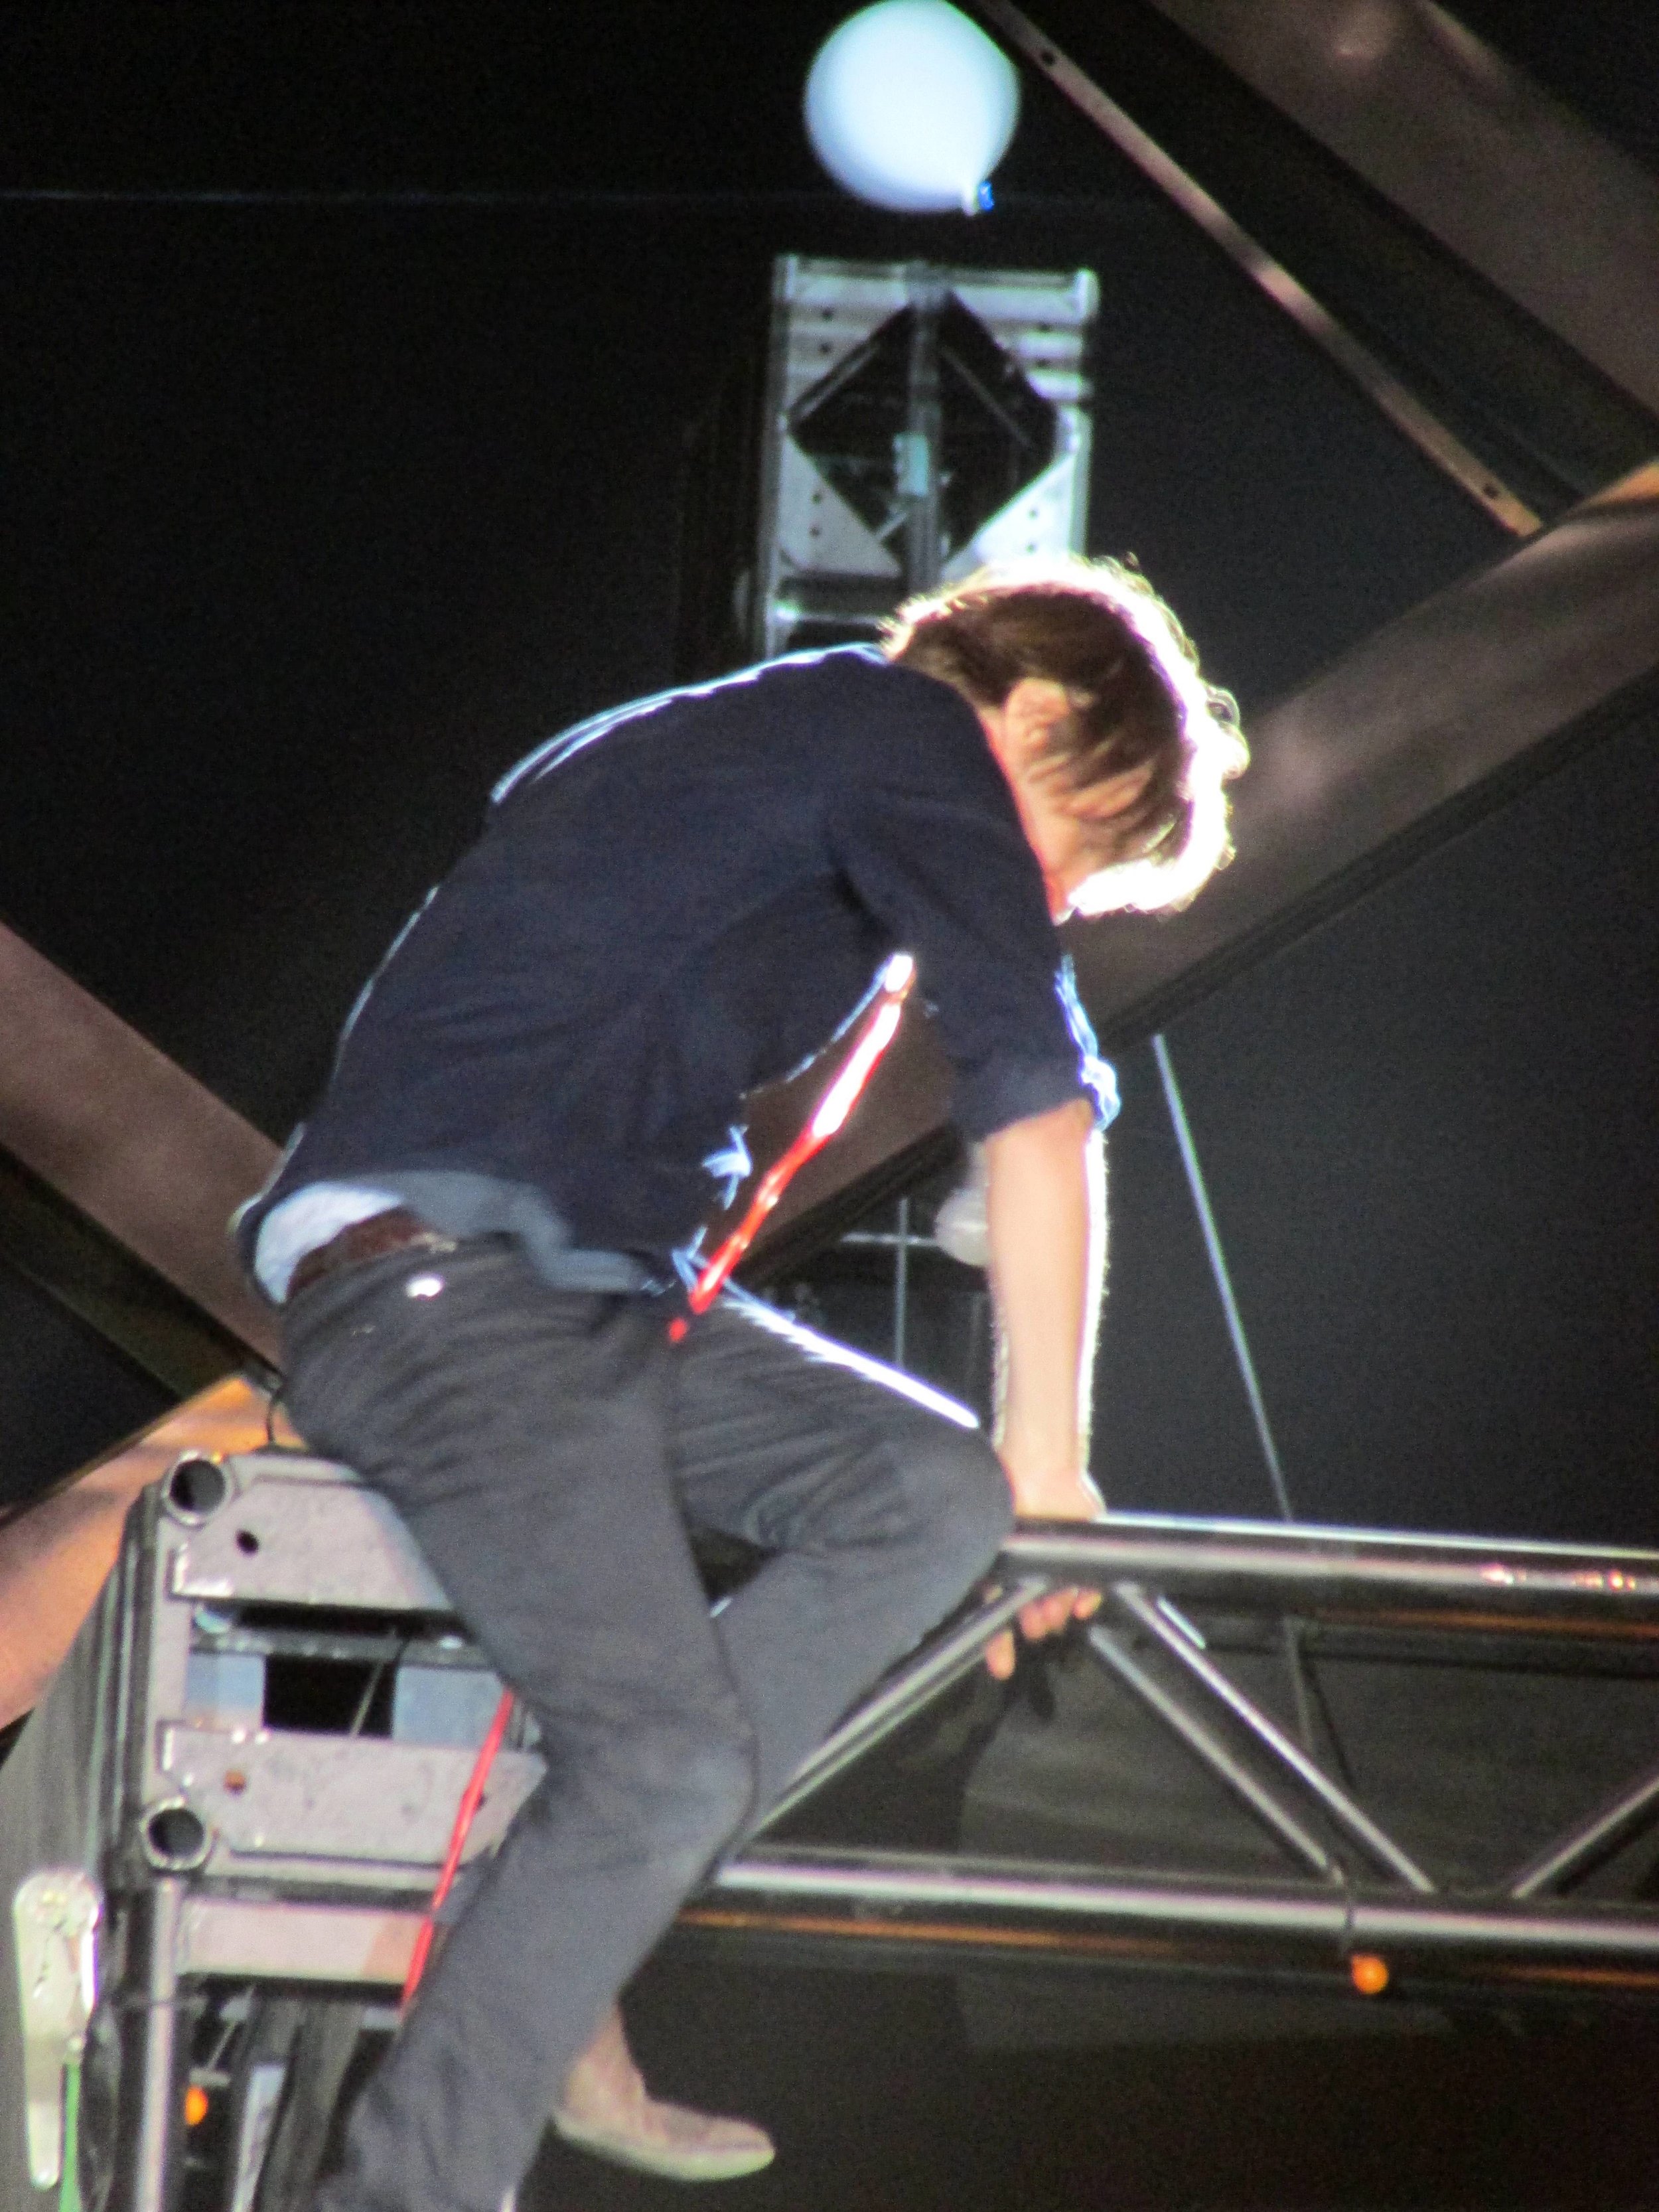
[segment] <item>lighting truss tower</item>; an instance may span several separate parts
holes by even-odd
[[[776,262],[768,343],[739,360],[690,444],[678,653],[681,676],[692,678],[796,648],[872,636],[881,618],[910,592],[968,574],[987,561],[1084,549],[1087,514],[1091,419],[1087,351],[1098,295],[1094,273],[974,270],[911,264],[860,264],[787,256]]]

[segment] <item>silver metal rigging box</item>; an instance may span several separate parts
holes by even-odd
[[[1089,344],[1098,299],[1095,274],[842,262],[786,256],[776,262],[768,340],[739,357],[690,443],[679,632],[680,673],[688,678],[796,648],[873,635],[880,619],[911,592],[964,577],[988,562],[1084,550],[1087,515],[1090,447]]]

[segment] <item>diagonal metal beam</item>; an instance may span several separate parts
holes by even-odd
[[[0,926],[0,1146],[247,1346],[270,1361],[278,1357],[276,1320],[244,1283],[226,1236],[229,1213],[270,1174],[278,1151],[266,1138],[15,934]]]
[[[1365,893],[1559,756],[1561,747],[1592,738],[1643,685],[1644,712],[1659,708],[1659,464],[1650,464],[1585,503],[1504,560],[1436,595],[1355,647],[1288,700],[1255,718],[1250,731],[1254,764],[1237,787],[1233,811],[1237,856],[1186,912],[1078,932],[1079,985],[1098,1027],[1118,1036],[1160,1027],[1169,1013]]]
[[[1506,1885],[1506,1893],[1515,1899],[1527,1899],[1555,1892],[1589,1871],[1602,1858],[1659,1817],[1659,1769],[1653,1770],[1620,1792],[1589,1817],[1528,1863]]]
[[[1430,0],[1152,0],[1152,4],[1457,256],[1649,409],[1659,414],[1659,182]]]
[[[1229,1748],[1206,1723],[1143,1666],[1119,1635],[1097,1623],[1088,1632],[1088,1645],[1098,1660],[1118,1676],[1133,1695],[1229,1790],[1279,1844],[1319,1878],[1330,1879],[1338,1870],[1324,1845]]]
[[[988,1640],[1012,1620],[1017,1613],[1050,1586],[1044,1577],[1024,1577],[1011,1589],[983,1600],[963,1621],[927,1644],[854,1710],[804,1765],[753,1833],[761,1835],[823,1788],[850,1765],[892,1735],[981,1662]]]
[[[1118,1608],[1182,1668],[1312,1796],[1329,1820],[1378,1865],[1419,1894],[1432,1893],[1436,1885],[1410,1856],[1266,1713],[1168,1620],[1139,1589],[1120,1584],[1110,1594]]]
[[[0,1150],[0,1255],[175,1395],[185,1397],[247,1362],[246,1347],[205,1315],[195,1303],[166,1283],[5,1152]]]
[[[975,0],[981,12],[1138,168],[1194,222],[1260,291],[1294,320],[1303,334],[1361,388],[1392,425],[1503,526],[1522,538],[1540,528],[1540,518],[1406,386],[1379,357],[1357,338],[1297,280],[1032,21],[1006,0]]]

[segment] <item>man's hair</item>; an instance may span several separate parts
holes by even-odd
[[[1104,865],[1075,895],[1079,912],[1164,909],[1186,903],[1231,853],[1224,785],[1249,763],[1233,699],[1204,682],[1192,644],[1172,611],[1139,574],[1115,561],[1066,557],[996,566],[906,603],[884,625],[883,645],[891,660],[947,682],[977,706],[1000,707],[1022,678],[1057,681],[1068,694],[1073,711],[1050,732],[1051,772],[1067,791],[1080,793],[1116,775],[1144,767],[1150,770],[1144,791],[1110,828],[1139,842],[1140,857]]]

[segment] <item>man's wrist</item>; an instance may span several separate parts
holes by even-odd
[[[995,1437],[995,1447],[1009,1470],[1037,1480],[1077,1475],[1087,1472],[1088,1446],[1074,1425],[1029,1425],[1015,1419],[1004,1419]]]
[[[1085,1469],[1073,1461],[1070,1465],[1036,1467],[1012,1464],[1005,1458],[1004,1463],[1018,1516],[1032,1519],[1092,1519],[1104,1513],[1103,1499]]]

